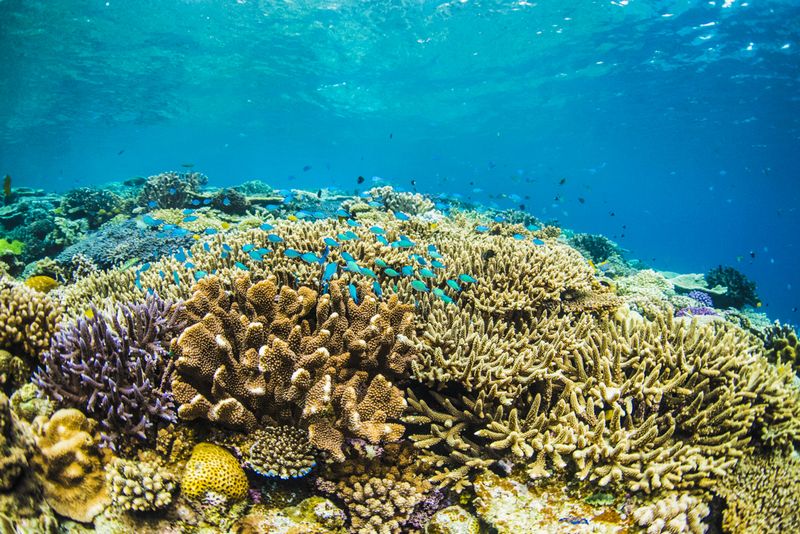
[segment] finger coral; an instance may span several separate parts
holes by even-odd
[[[22,358],[29,364],[35,364],[41,352],[48,348],[51,335],[56,332],[61,313],[61,307],[50,296],[0,275],[0,347],[15,356]]]
[[[61,406],[79,408],[100,421],[104,443],[114,448],[117,437],[153,440],[158,426],[175,420],[175,411],[170,388],[171,359],[167,348],[171,339],[183,326],[181,307],[170,301],[165,301],[152,294],[144,303],[122,305],[112,317],[94,310],[91,318],[83,317],[65,326],[53,339],[52,347],[42,355],[42,365],[33,378],[38,386]]]
[[[193,297],[185,303],[192,324],[173,342],[176,371],[172,386],[176,400],[181,404],[178,414],[185,419],[204,418],[230,427],[255,430],[266,420],[306,427],[311,444],[343,460],[341,448],[345,435],[362,438],[374,443],[399,439],[404,427],[394,422],[406,407],[404,396],[386,377],[400,376],[416,355],[409,337],[413,328],[411,308],[394,297],[383,303],[365,292],[359,305],[345,296],[347,290],[337,281],[331,282],[329,294],[320,295],[306,286],[296,290],[278,285],[274,277],[254,283],[245,275],[234,280],[232,291],[225,290],[217,277],[198,281]]]
[[[136,462],[117,458],[110,463],[105,474],[109,489],[112,504],[126,511],[144,512],[162,509],[166,507],[172,502],[174,490],[177,486],[174,476],[159,466],[156,462],[148,461],[140,461]]]
[[[89,522],[105,508],[110,501],[103,470],[104,462],[97,445],[98,441],[95,431],[96,422],[85,417],[80,411],[73,409],[61,409],[48,418],[43,416],[36,419],[33,426],[36,443],[40,453],[34,460],[42,473],[45,497],[49,505],[59,514],[79,522]]]
[[[646,527],[646,534],[659,534],[664,533],[675,534],[679,533],[704,534],[709,527],[701,521],[709,514],[709,506],[701,497],[687,493],[678,493],[672,492],[665,495],[658,500],[639,507],[633,511],[633,517],[641,527]]]

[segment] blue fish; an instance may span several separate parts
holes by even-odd
[[[177,253],[174,254],[174,257],[177,261],[182,262],[186,261],[186,255],[183,250],[184,249],[180,249]]]
[[[230,245],[226,243],[224,243],[221,245],[223,250],[230,252],[232,249]]]
[[[445,294],[443,290],[439,288],[434,288],[432,291],[439,299],[448,304],[451,304],[455,302],[452,298]]]
[[[335,240],[333,238],[327,237],[323,239],[323,242],[327,245],[331,247],[339,247],[339,243]]]
[[[356,274],[361,274],[361,269],[357,264],[356,262],[352,261],[347,261],[346,267],[345,270],[351,272],[358,273]]]
[[[398,220],[402,221],[406,221],[410,219],[410,218],[407,214],[398,211],[398,212],[393,213]]]
[[[257,253],[263,256],[269,253],[271,253],[271,249],[267,249],[267,248],[262,247],[258,249]]]
[[[494,221],[498,223],[501,223],[505,221],[505,219],[503,216],[499,215],[498,215],[494,217]]]
[[[284,241],[284,239],[276,234],[267,234],[267,239],[271,242],[275,243],[279,243]]]
[[[135,279],[135,284],[137,288],[141,291],[143,291],[143,287],[142,286],[141,281],[138,275],[137,275]]]
[[[385,230],[382,228],[376,225],[369,227],[369,231],[375,234],[385,234]]]
[[[370,207],[377,208],[382,208],[383,206],[383,204],[379,202],[375,201],[371,201],[367,203]]]
[[[236,267],[242,270],[249,271],[249,268],[245,265],[242,263],[237,261],[234,264]]]
[[[255,245],[253,244],[246,244],[242,246],[242,251],[245,252],[249,252],[255,248]]]
[[[197,221],[199,217],[197,216],[191,215],[193,216],[188,216],[184,217],[183,222],[186,223]]]
[[[271,224],[267,223],[262,223],[259,227],[261,230],[266,231],[272,230],[274,228]]]
[[[484,233],[489,231],[489,227],[484,225],[478,225],[475,229],[476,231],[480,233]]]
[[[401,272],[403,276],[413,276],[414,274],[414,270],[412,266],[405,266],[401,268]]]
[[[214,235],[218,233],[218,232],[216,229],[212,228],[208,228],[203,232],[207,235]]]
[[[391,268],[387,268],[383,270],[385,274],[391,277],[396,277],[400,275],[397,271]]]
[[[433,260],[432,259],[431,264],[434,268],[440,268],[438,269],[445,268],[445,265],[441,262],[437,260]]]
[[[411,248],[415,246],[415,243],[406,236],[405,235],[401,235],[398,240],[392,243],[392,246],[396,248]]]
[[[388,266],[388,265],[383,259],[377,258],[379,259],[375,259],[374,264],[381,268],[389,267]]]
[[[471,276],[467,274],[462,274],[458,277],[462,282],[469,283],[477,283],[477,279],[476,279]]]
[[[438,259],[443,259],[443,256],[437,251],[430,251],[429,254],[431,258]]]
[[[534,231],[539,230],[539,227],[537,225],[531,224],[526,227],[528,231]]]
[[[383,293],[380,285],[378,281],[376,281],[378,280],[374,281],[372,287],[375,294],[379,299],[382,298]]]
[[[366,267],[361,267],[360,270],[361,270],[361,274],[369,277],[377,280],[377,276],[375,272],[370,269]]]
[[[231,202],[229,198],[228,197],[224,197],[222,201],[223,206],[227,206],[226,207],[231,205]]]
[[[250,258],[256,261],[260,261],[264,260],[262,255],[259,251],[251,250],[248,254]]]
[[[188,269],[192,269],[196,266],[191,262],[188,262],[188,261],[183,265]]]
[[[222,251],[220,254],[220,258],[225,259],[230,256],[228,251]]]
[[[210,246],[207,241],[203,243],[203,248],[205,251],[206,252],[210,252]]]
[[[420,268],[420,274],[422,277],[435,278],[436,276],[430,269],[426,268],[422,268],[421,270]]]
[[[351,216],[350,215],[346,210],[339,208],[341,209],[337,209],[335,213],[338,217],[344,218],[348,218]]]
[[[160,220],[153,217],[148,214],[147,214],[142,217],[143,222],[148,226],[157,226],[163,223],[164,222]]]
[[[352,255],[345,251],[342,251],[341,254],[342,258],[347,262],[356,262],[355,258]]]
[[[172,224],[166,224],[161,228],[166,231],[170,231],[176,229],[176,225]]]
[[[429,289],[425,283],[419,280],[413,280],[411,283],[411,287],[416,290],[422,292],[427,292],[430,290]]]
[[[194,213],[195,210],[188,208],[187,208],[182,211],[183,215],[189,215],[193,213]]]
[[[173,270],[173,279],[176,285],[180,285],[180,278],[178,274],[177,270]]]
[[[166,277],[166,274],[161,270],[160,269],[158,273],[160,277],[163,281]]]
[[[322,281],[327,281],[331,280],[333,276],[337,273],[338,267],[338,263],[331,262],[326,265],[323,271]]]
[[[327,218],[327,214],[321,211],[316,211],[312,213],[312,214],[315,219],[325,219]]]
[[[197,199],[194,199],[191,201],[191,205],[198,206],[202,203]]]
[[[284,251],[284,255],[289,258],[297,258],[301,256],[301,254],[297,251],[293,249],[289,248],[288,248]]]
[[[418,254],[412,254],[411,257],[417,261],[417,263],[423,266],[427,266],[427,260],[425,260],[425,258]]]
[[[168,190],[169,194],[171,195],[175,195],[177,192],[176,188],[172,187],[171,186]]]
[[[362,225],[358,222],[352,219],[347,219],[346,223],[348,224],[346,225],[353,227],[358,227]]]
[[[359,239],[359,236],[352,231],[350,229],[343,234],[347,237],[348,240],[355,240]]]
[[[212,199],[210,198],[205,198],[202,203],[205,205],[208,205],[212,203]]]
[[[316,263],[320,263],[320,258],[315,254],[311,252],[308,252],[301,255],[301,259],[307,263],[311,264]]]
[[[517,240],[524,240],[525,238],[525,236],[519,233],[515,233],[512,237]]]
[[[357,289],[354,284],[350,283],[348,286],[350,296],[353,301],[357,304],[358,304],[358,298]]]
[[[301,210],[296,212],[295,211],[295,216],[300,219],[312,218],[312,214],[306,211]]]
[[[446,282],[449,287],[456,291],[461,291],[461,287],[460,286],[455,280],[449,279]]]
[[[158,204],[156,201],[152,200],[147,203],[147,205],[150,209],[155,208],[159,205]]]
[[[199,270],[194,273],[194,279],[198,281],[206,276],[207,276],[208,273],[207,272],[202,270]]]
[[[145,262],[139,269],[139,272],[145,272],[150,269],[151,265],[149,262]]]
[[[389,246],[389,242],[387,238],[383,235],[377,235],[376,238],[376,240],[385,246]]]
[[[542,240],[534,237],[533,242],[536,245],[543,245],[546,243]]]

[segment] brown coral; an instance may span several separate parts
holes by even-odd
[[[201,280],[186,307],[193,322],[172,345],[177,358],[173,392],[180,403],[179,414],[184,419],[204,418],[235,428],[254,430],[268,420],[306,426],[312,445],[342,460],[341,447],[345,434],[374,442],[397,440],[403,433],[403,426],[395,422],[406,406],[403,394],[385,377],[400,376],[416,354],[409,339],[412,326],[411,308],[393,297],[384,303],[365,293],[359,305],[346,297],[344,287],[336,281],[331,283],[329,294],[320,295],[306,286],[296,290],[278,285],[274,276],[253,284],[246,275],[234,280],[232,291],[226,291],[217,277]]]
[[[89,522],[109,504],[110,500],[103,471],[104,461],[97,446],[99,440],[95,433],[96,422],[85,417],[80,411],[73,409],[62,409],[53,414],[49,419],[43,416],[37,418],[33,423],[36,442],[41,454],[36,457],[35,461],[43,476],[45,497],[49,505],[59,514],[79,522]]]
[[[38,354],[49,346],[50,336],[56,331],[61,312],[61,307],[46,294],[4,277],[0,277],[0,348],[33,364],[37,362]]]

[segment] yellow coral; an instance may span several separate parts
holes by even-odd
[[[32,276],[25,281],[25,285],[38,291],[45,293],[47,293],[59,286],[58,282],[50,276],[40,275],[36,276]]]
[[[227,502],[239,501],[245,498],[249,485],[245,474],[235,457],[223,448],[209,443],[199,443],[194,448],[191,457],[187,463],[181,483],[181,488],[184,495],[195,500],[223,500]]]

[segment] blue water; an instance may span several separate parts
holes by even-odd
[[[279,2],[240,0],[39,1],[0,0],[0,173],[13,175],[14,185],[62,190],[162,172],[190,162],[219,186],[259,177],[276,187],[355,187],[357,175],[428,193],[456,192],[484,203],[519,207],[579,231],[607,234],[654,268],[701,273],[720,263],[734,266],[756,281],[767,312],[776,319],[798,323],[800,198],[800,5],[794,0],[751,1],[377,2]]]

